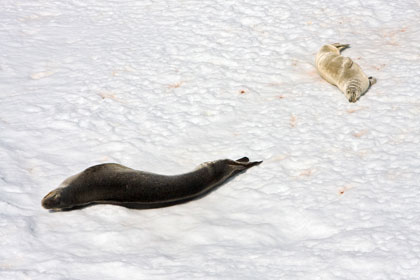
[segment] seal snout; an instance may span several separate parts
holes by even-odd
[[[357,91],[358,92],[357,88],[351,87],[349,87],[346,91],[346,95],[349,101],[353,103],[357,101],[358,97]]]
[[[42,206],[47,209],[59,209],[60,207],[60,201],[61,193],[59,188],[48,193],[42,200]]]

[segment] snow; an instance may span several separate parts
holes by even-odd
[[[135,1],[89,0],[85,1],[3,0],[0,4],[0,222],[0,279],[340,279],[418,279],[420,272],[420,41],[420,2],[413,0],[396,2],[381,0],[363,1],[271,1],[265,0],[217,1]],[[150,210],[133,210],[111,205],[100,205],[69,212],[49,212],[40,206],[41,198],[68,177],[94,164],[116,162],[137,169],[165,174],[188,172],[204,161],[244,157],[264,162],[231,180],[204,198],[172,207]],[[337,42],[351,44],[342,54],[354,59],[368,75],[379,80],[356,104],[349,103],[340,91],[320,78],[314,67],[315,54],[322,45]]]

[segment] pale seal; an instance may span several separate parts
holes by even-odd
[[[316,61],[315,61],[317,69],[322,78],[323,78],[330,83],[338,87],[344,94],[350,102],[355,102],[368,90],[370,86],[376,83],[376,79],[372,77],[369,77],[363,72],[358,64],[354,62],[350,58],[341,56],[340,51],[348,47],[348,44],[335,43],[333,44],[324,45],[318,52],[316,56]]]
[[[203,163],[195,171],[179,175],[167,176],[136,170],[114,163],[109,163],[92,166],[81,172],[68,178],[56,189],[47,194],[42,201],[42,206],[47,209],[56,210],[66,210],[83,207],[92,204],[114,204],[132,208],[142,209],[163,207],[181,203],[203,196],[221,184],[234,175],[251,167],[259,164],[263,161],[249,162],[247,156],[237,160],[226,159]]]

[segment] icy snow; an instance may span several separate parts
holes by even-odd
[[[420,4],[417,0],[398,1],[270,1],[266,0],[136,1],[90,0],[86,1],[2,0],[0,6],[0,279],[360,279],[420,279]],[[153,210],[132,210],[112,205],[99,205],[75,211],[54,213],[41,208],[41,198],[68,177],[94,164],[116,162],[137,169],[166,174],[186,173],[204,161],[244,157],[265,162],[232,179],[207,197],[183,205]],[[323,44],[336,42],[352,44],[343,54],[353,58],[367,74],[379,80],[356,104],[349,103],[340,91],[320,78],[314,67],[315,54]]]

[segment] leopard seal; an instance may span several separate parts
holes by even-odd
[[[164,207],[186,202],[205,195],[230,178],[238,173],[261,163],[262,161],[250,162],[246,156],[237,160],[223,159],[201,164],[193,171],[179,175],[161,175],[137,170],[115,163],[108,163],[92,166],[79,173],[68,178],[57,188],[46,195],[42,200],[42,206],[47,209],[58,211],[82,208],[92,204],[111,204],[123,206],[130,208],[144,209]]]
[[[338,87],[344,94],[349,101],[350,102],[355,102],[368,90],[370,86],[376,83],[376,79],[372,77],[368,77],[362,70],[359,65],[350,58],[341,56],[340,51],[350,46],[347,44],[334,43],[325,45],[317,52],[315,63],[318,71],[322,78],[323,78],[328,82]]]

